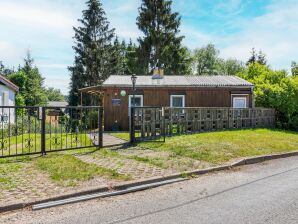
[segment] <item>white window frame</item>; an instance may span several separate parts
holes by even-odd
[[[0,106],[4,106],[4,95],[2,91],[0,91]]]
[[[248,97],[250,95],[246,94],[232,94],[232,108],[237,109],[244,109],[248,108],[248,101],[247,103]],[[245,107],[243,108],[236,108],[235,105],[235,100],[239,99],[237,100],[241,99],[242,101],[244,98],[245,102]]]
[[[9,106],[9,92],[8,91],[4,91],[3,94],[3,106]]]
[[[181,108],[184,108],[185,106],[185,95],[170,95],[170,107],[173,107],[173,98],[176,97],[182,97],[182,104],[183,104]]]
[[[144,103],[143,97],[145,96],[141,95],[129,95],[128,98],[128,114],[130,118],[131,114],[131,108],[130,110],[131,106],[131,102],[133,97],[137,98],[141,98],[141,103],[140,107],[143,107],[144,105],[143,101]]]
[[[136,95],[132,96],[134,95],[129,95],[129,98],[128,107],[131,108],[131,102],[133,97],[137,98],[141,98],[141,106],[139,107],[143,107],[144,106],[143,101],[144,103],[143,99],[143,95]]]

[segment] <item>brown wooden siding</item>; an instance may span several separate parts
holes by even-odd
[[[169,88],[153,87],[151,88],[144,88],[141,90],[137,90],[136,95],[143,95],[144,102],[144,106],[170,106],[170,95],[185,95],[185,107],[232,107],[232,94],[248,94],[248,106],[252,108],[252,92],[250,87],[236,88],[210,88],[206,87],[196,88]],[[132,94],[131,88],[120,88],[107,88],[104,90],[105,94],[104,105],[104,120],[105,130],[111,130],[111,129],[116,120],[121,130],[128,130],[129,126],[128,107],[128,96]],[[112,99],[121,99],[121,106],[112,106]],[[120,96],[120,91],[125,90],[128,94],[124,97]]]

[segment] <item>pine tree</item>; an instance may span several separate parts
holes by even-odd
[[[267,64],[266,55],[260,50],[257,57],[257,62],[262,65],[266,65]]]
[[[293,77],[298,77],[298,63],[294,61],[292,61],[291,66],[291,73]]]
[[[139,49],[137,45],[136,47],[136,44],[132,42],[131,38],[130,40],[126,47],[126,68],[125,74],[129,75],[136,74],[143,74],[143,67],[140,65],[139,60]]]
[[[256,52],[254,48],[252,48],[251,55],[251,56],[248,60],[246,64],[248,67],[249,64],[253,64],[257,62],[257,56]]]
[[[127,70],[126,55],[126,44],[124,40],[120,43],[118,39],[118,37],[116,37],[114,41],[114,46],[113,44],[114,50],[114,55],[112,59],[112,65],[113,65],[112,69],[112,73],[115,75],[124,75],[126,70]]]
[[[139,54],[139,62],[143,67],[142,73],[146,74],[150,73],[152,68],[157,67],[164,67],[166,74],[180,74],[185,73],[183,62],[183,54],[181,54],[181,42],[184,37],[178,35],[180,31],[179,29],[181,21],[181,18],[178,13],[173,13],[171,9],[172,4],[172,0],[142,0],[141,6],[139,9],[139,15],[137,19],[137,27],[144,33],[144,37],[140,37],[138,41],[140,45]]]
[[[109,23],[105,17],[105,13],[99,0],[88,0],[86,3],[88,9],[83,11],[83,18],[79,20],[81,26],[74,28],[75,34],[74,38],[75,40],[75,45],[73,48],[75,51],[75,58],[74,65],[69,68],[71,75],[71,79],[70,88],[71,88],[69,100],[70,105],[79,105],[79,100],[78,89],[89,86],[99,85],[109,77],[113,72],[113,58],[115,53],[112,41],[114,37],[114,29],[109,29]]]
[[[70,91],[68,99],[69,105],[79,105],[80,103],[80,97],[78,91],[78,89],[82,88],[82,85],[83,87],[85,81],[84,78],[83,74],[85,73],[84,67],[79,59],[76,56],[75,61],[75,66],[69,68],[70,72],[71,72]]]
[[[14,73],[14,69],[11,69],[5,66],[4,65],[2,61],[0,61],[0,75],[8,76],[9,75],[13,73]]]

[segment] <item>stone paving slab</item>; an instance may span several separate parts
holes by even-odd
[[[124,140],[111,135],[107,133],[103,133],[103,146],[111,146],[115,145],[124,144],[128,142]]]
[[[76,157],[87,163],[92,163],[97,165],[103,167],[111,169],[116,170],[118,173],[127,175],[131,177],[132,179],[137,180],[144,179],[156,176],[164,176],[175,173],[176,172],[175,170],[167,169],[163,169],[159,167],[149,164],[141,162],[136,161],[131,159],[122,158],[100,158],[95,156],[85,155],[81,155]]]
[[[101,187],[112,186],[120,182],[121,181],[109,180],[101,177],[97,177],[93,179],[88,181],[80,182],[75,186],[72,187],[68,186],[63,186],[59,185],[51,180],[46,173],[36,169],[30,164],[22,164],[22,169],[12,175],[12,177],[15,187],[11,187],[7,188],[0,186],[0,207],[19,203],[34,202],[34,201],[46,199],[54,197],[62,196],[66,194],[70,194],[82,191]]]
[[[16,172],[11,173],[11,178],[15,186],[7,188],[3,187],[0,180],[0,207],[6,206],[19,203],[27,203],[46,199],[95,189],[95,188],[110,187],[114,186],[120,183],[127,183],[133,181],[145,180],[156,177],[162,177],[177,173],[186,170],[191,170],[195,168],[204,168],[211,165],[200,161],[192,161],[191,159],[179,158],[171,159],[171,155],[167,152],[160,152],[149,150],[142,150],[135,148],[136,149],[122,150],[118,150],[118,156],[104,156],[99,153],[85,154],[74,154],[75,157],[87,163],[94,164],[101,167],[114,170],[121,174],[130,176],[132,180],[128,181],[121,181],[108,179],[99,176],[87,181],[77,182],[77,186],[65,186],[52,181],[46,172],[40,170],[32,163],[20,162],[22,168]],[[140,161],[130,158],[134,156],[143,157],[158,158],[165,166],[160,167],[147,162]]]

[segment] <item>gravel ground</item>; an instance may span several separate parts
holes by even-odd
[[[260,164],[247,166],[235,169],[225,172],[218,172],[213,174],[201,176],[191,180],[131,194],[58,207],[34,212],[27,210],[2,215],[0,218],[0,223],[114,223],[209,223],[227,223],[231,224],[246,223],[298,223],[298,157],[291,157],[291,158],[276,160]]]

